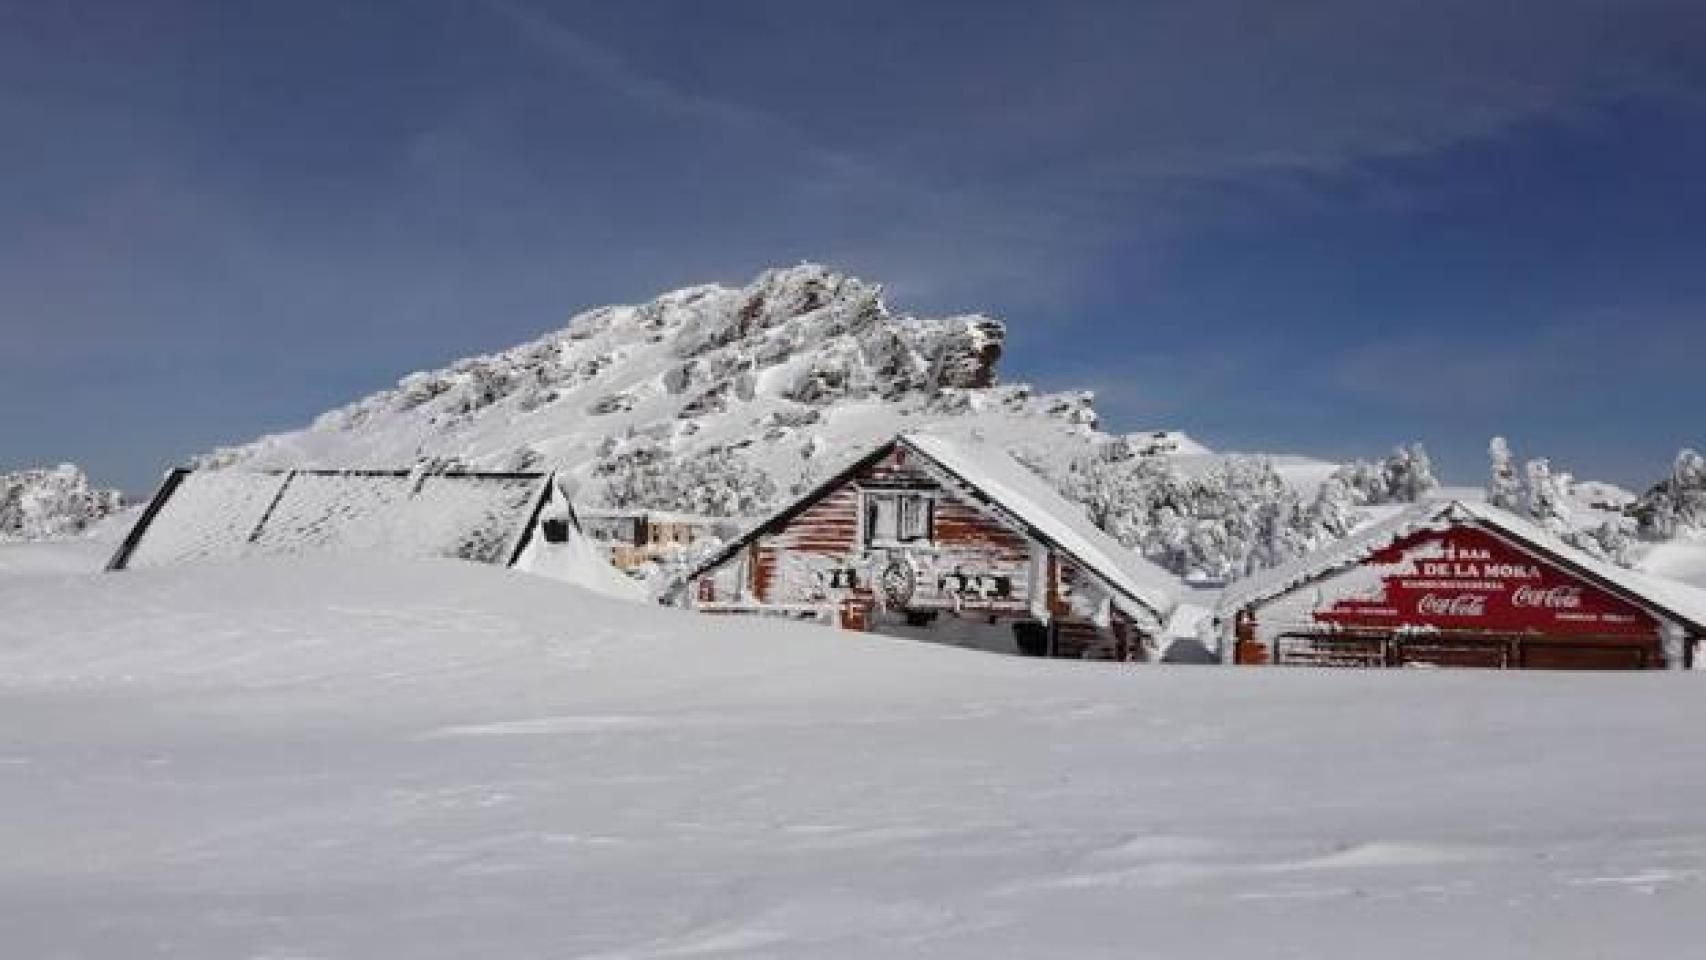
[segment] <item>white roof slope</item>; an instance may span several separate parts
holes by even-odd
[[[1454,515],[1471,519],[1513,539],[1540,547],[1595,577],[1678,618],[1686,619],[1694,629],[1706,629],[1706,591],[1683,584],[1649,576],[1600,560],[1568,544],[1535,523],[1503,509],[1470,499],[1448,498],[1425,501],[1303,557],[1256,574],[1229,585],[1223,593],[1218,611],[1223,615],[1273,597],[1338,568],[1354,564],[1383,547],[1418,530],[1442,524]]]
[[[252,556],[368,552],[411,557],[445,557],[497,564],[508,563],[544,490],[544,474],[413,473],[405,471],[289,471],[199,470],[176,472],[113,558],[112,569],[150,568],[186,562],[226,561]]]
[[[948,439],[937,434],[902,434],[900,441],[931,459],[978,490],[1107,582],[1116,592],[1142,605],[1146,611],[1133,611],[1123,604],[1128,613],[1147,614],[1164,623],[1177,603],[1178,582],[1173,575],[1122,546],[1090,521],[1082,506],[1069,501],[1044,480],[997,446],[973,439]]]

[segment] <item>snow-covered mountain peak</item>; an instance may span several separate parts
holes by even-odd
[[[1039,395],[1024,385],[998,384],[1006,328],[999,320],[976,314],[921,319],[890,310],[879,286],[822,265],[809,263],[766,271],[744,287],[701,285],[666,293],[645,304],[602,307],[579,313],[563,329],[509,350],[406,376],[396,386],[328,413],[305,429],[218,451],[202,460],[206,466],[392,466],[433,459],[486,468],[558,468],[577,480],[588,499],[724,514],[757,512],[774,505],[778,497],[891,434],[929,424],[947,429],[973,417],[987,430],[1035,443],[1041,433],[1090,440],[1097,419],[1088,393]]]

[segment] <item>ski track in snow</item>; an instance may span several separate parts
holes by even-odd
[[[1697,748],[1706,710],[1698,674],[1578,675],[1147,668],[1031,661],[798,625],[707,618],[610,602],[557,584],[464,563],[270,562],[96,576],[0,576],[0,943],[16,957],[992,957],[1575,957],[1692,955],[1706,929],[1706,774]]]

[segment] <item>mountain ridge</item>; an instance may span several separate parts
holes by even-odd
[[[643,304],[599,307],[577,313],[565,327],[513,348],[406,375],[397,385],[328,412],[308,426],[218,450],[199,459],[198,466],[394,466],[425,461],[490,469],[557,469],[579,485],[582,499],[616,506],[640,505],[725,515],[757,512],[892,434],[908,429],[985,430],[1011,441],[1080,453],[1118,438],[1102,432],[1089,391],[1038,392],[1028,385],[1002,383],[999,367],[1007,335],[1003,322],[979,312],[924,318],[891,310],[879,287],[821,264],[767,270],[746,286],[698,285],[671,291]],[[1152,444],[1192,453],[1208,452],[1182,435],[1164,434]],[[711,489],[698,498],[669,476],[674,470]]]

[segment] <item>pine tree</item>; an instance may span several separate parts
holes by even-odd
[[[1557,534],[1564,535],[1571,531],[1565,497],[1565,483],[1567,475],[1554,474],[1547,458],[1537,458],[1526,463],[1526,485],[1525,510],[1531,519]]]
[[[1496,435],[1489,443],[1489,452],[1491,472],[1487,489],[1487,501],[1493,506],[1517,512],[1524,512],[1526,497],[1522,481],[1515,468],[1512,455],[1505,438]]]
[[[1669,539],[1685,533],[1706,531],[1706,457],[1692,449],[1684,448],[1677,454],[1669,477],[1657,484],[1640,498],[1635,508],[1641,534],[1653,539]]]

